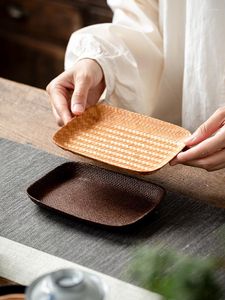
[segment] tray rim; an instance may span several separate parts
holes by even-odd
[[[163,199],[165,197],[166,191],[163,187],[154,183],[146,181],[137,177],[128,175],[121,173],[116,172],[112,170],[109,170],[105,168],[90,164],[82,162],[76,161],[69,161],[64,163],[57,166],[36,180],[27,187],[26,192],[28,196],[31,200],[33,202],[39,206],[45,208],[49,210],[74,219],[83,221],[85,222],[103,226],[106,227],[114,227],[116,228],[121,227],[125,227],[130,226],[136,223],[144,218],[153,211],[155,210],[155,209]],[[116,175],[117,173],[124,177],[136,180],[146,184],[147,185],[149,184],[153,186],[157,187],[158,191],[159,191],[159,195],[155,200],[153,205],[151,209],[146,211],[144,214],[128,223],[124,224],[109,224],[101,222],[94,221],[89,219],[80,217],[73,214],[68,213],[61,210],[45,204],[39,199],[35,198],[32,194],[32,189],[42,181],[46,178],[47,178],[54,172],[58,169],[65,167],[67,165],[76,165],[84,167],[92,168],[97,170],[101,169],[107,172],[112,173]]]
[[[104,163],[105,165],[112,166],[125,170],[134,174],[140,174],[147,175],[159,170],[169,163],[172,159],[176,157],[176,155],[184,149],[186,145],[180,141],[180,147],[178,147],[178,143],[177,142],[177,147],[178,149],[176,153],[168,160],[169,159],[164,160],[154,168],[151,168],[147,171],[127,167],[123,167],[117,164],[112,164],[104,160],[99,159],[82,153],[73,151],[74,150],[69,149],[63,144],[59,142],[57,136],[61,131],[65,130],[68,126],[70,124],[77,118],[77,116],[74,116],[67,124],[60,128],[53,134],[52,139],[53,143],[62,149],[71,153],[74,155],[78,155],[95,161],[98,162]],[[114,110],[124,112],[128,114],[136,116],[139,118],[143,118],[149,120],[154,120],[160,123],[164,124],[168,124],[173,127],[182,130],[182,131],[187,133],[187,135],[183,138],[185,138],[191,135],[190,131],[182,127],[172,123],[165,121],[149,116],[137,113],[138,112],[129,111],[125,109],[119,108],[105,103],[99,102],[101,103],[98,103],[94,106],[89,107],[87,110],[97,106],[108,107],[109,107]],[[81,115],[80,117],[79,115],[78,118],[83,116]]]

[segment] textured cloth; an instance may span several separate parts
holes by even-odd
[[[122,272],[130,260],[136,247],[140,245],[147,245],[152,246],[161,243],[166,247],[172,247],[188,253],[205,254],[211,254],[215,255],[224,253],[224,238],[220,237],[221,225],[225,224],[225,217],[224,210],[212,207],[175,194],[169,193],[155,212],[142,222],[130,228],[117,230],[93,225],[63,216],[39,207],[32,202],[26,194],[26,188],[32,183],[52,169],[66,161],[66,160],[30,147],[5,140],[0,140],[0,155],[1,159],[0,178],[0,235],[10,239],[85,266],[118,278],[122,278]]]
[[[224,33],[225,23],[225,0],[214,1],[210,0],[143,0],[137,1],[107,0],[114,13],[113,23],[90,26],[77,31],[72,35],[68,45],[65,60],[66,70],[78,60],[85,58],[95,59],[101,66],[104,72],[107,89],[106,100],[117,106],[145,114],[184,126],[191,131],[195,129],[209,117],[217,108],[225,105],[225,37]]]

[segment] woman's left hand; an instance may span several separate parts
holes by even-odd
[[[179,153],[170,163],[171,166],[181,163],[187,165],[202,168],[208,171],[213,171],[225,168],[225,107],[218,109],[214,114],[193,133],[189,138],[184,141],[188,149],[185,151]]]

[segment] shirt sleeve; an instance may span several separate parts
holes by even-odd
[[[139,1],[131,0],[127,1],[119,0],[107,0],[108,4],[113,11],[114,15],[112,23],[93,25],[74,32],[71,37],[68,44],[65,57],[65,68],[68,69],[79,60],[85,58],[95,59],[102,67],[105,78],[106,86],[106,100],[112,104],[130,110],[150,115],[154,112],[154,103],[157,98],[158,89],[163,66],[163,54],[162,39],[159,27],[158,0]]]

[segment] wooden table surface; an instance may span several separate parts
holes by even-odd
[[[52,143],[52,136],[58,128],[52,115],[46,92],[35,88],[6,80],[0,78],[0,138],[5,138],[23,144],[30,144],[35,147],[53,154],[71,159],[83,161],[99,165],[104,165],[62,150]],[[152,174],[147,176],[140,176],[146,180],[154,182],[162,186],[167,190],[182,194],[195,199],[207,202],[220,207],[225,207],[225,191],[224,187],[225,177],[225,170],[209,173],[207,171],[180,165],[171,167],[169,165]],[[0,237],[0,252],[0,256],[8,260],[8,265],[2,268],[4,272],[0,275],[22,284],[29,284],[30,280],[37,277],[38,272],[46,272],[55,267],[70,266],[70,263],[58,258],[31,248]],[[109,299],[119,299],[122,294],[124,300],[142,300],[146,299],[153,300],[159,299],[156,296],[148,292],[122,282],[113,278],[106,277],[102,276],[108,280],[110,286],[115,287],[116,291],[121,290],[118,296]],[[22,269],[21,261],[27,260],[27,268],[30,272],[30,275],[24,274],[20,277],[17,271]],[[0,277],[0,285],[9,282]],[[12,258],[17,260],[17,268],[15,272],[15,263]],[[41,257],[42,266],[40,270],[39,259]],[[33,264],[34,257],[36,257],[37,264]],[[110,166],[103,166],[112,169]]]
[[[8,279],[1,277],[0,278],[0,285],[11,285],[16,284],[16,283]]]
[[[58,128],[52,115],[46,92],[42,90],[3,79],[0,79],[0,137],[15,141],[20,143],[29,144],[53,154],[69,158],[96,164],[101,165],[101,164],[70,153],[63,150],[54,145],[51,140],[52,136]],[[220,207],[225,207],[225,191],[224,187],[225,179],[225,169],[211,173],[200,169],[179,165],[172,167],[168,165],[160,170],[150,175],[144,177],[144,179],[154,182],[162,186],[168,190],[186,195],[195,199],[208,202]],[[103,165],[108,168],[111,167]]]

